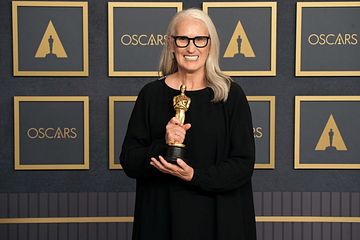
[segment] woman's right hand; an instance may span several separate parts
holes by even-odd
[[[191,124],[187,123],[188,124],[182,124],[178,118],[174,117],[170,119],[166,126],[166,133],[165,140],[167,145],[171,144],[178,143],[182,144],[184,142],[186,133],[186,132],[189,128],[190,130]]]

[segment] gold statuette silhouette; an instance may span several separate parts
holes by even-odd
[[[181,85],[180,90],[180,95],[174,96],[173,101],[173,105],[175,112],[175,117],[182,123],[180,124],[184,124],[185,120],[185,113],[189,108],[191,101],[191,99],[185,95],[186,87],[185,85]],[[169,162],[176,163],[176,159],[179,158],[185,160],[185,152],[186,154],[185,146],[183,143],[179,143],[173,142],[175,143],[170,143],[167,150],[167,155],[165,159]]]

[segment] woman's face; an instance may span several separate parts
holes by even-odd
[[[207,58],[209,54],[210,44],[210,39],[206,40],[205,38],[198,38],[195,40],[190,40],[189,44],[185,47],[178,47],[175,43],[174,37],[171,37],[171,47],[177,61],[178,65],[178,70],[183,71],[187,73],[194,73],[200,71],[205,72],[205,63]],[[208,37],[209,35],[208,31],[205,25],[202,21],[188,17],[190,18],[185,18],[179,21],[175,27],[175,36],[179,36],[177,42],[182,46],[186,45],[186,37],[190,38],[201,37]],[[208,44],[204,47],[199,47],[195,46],[194,41],[199,46],[203,46],[208,40]]]

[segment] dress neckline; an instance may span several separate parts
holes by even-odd
[[[205,92],[209,90],[211,88],[207,87],[205,87],[200,89],[194,90],[186,90],[186,93],[194,93]],[[171,87],[165,82],[166,76],[161,79],[159,80],[162,80],[164,85],[165,85],[165,87],[173,91],[180,92],[180,89],[176,89]]]

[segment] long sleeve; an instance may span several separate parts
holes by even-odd
[[[223,159],[215,164],[210,166],[205,169],[194,169],[194,177],[190,183],[206,191],[215,192],[223,192],[233,190],[242,186],[250,181],[254,169],[255,157],[255,148],[254,143],[252,121],[250,109],[244,93],[238,85],[233,84],[232,88],[230,91],[228,100],[225,104],[225,113],[228,117],[228,131],[229,129],[226,146],[228,150],[224,155]]]
[[[150,158],[161,154],[166,150],[165,137],[154,139],[151,135],[149,119],[151,99],[152,95],[151,92],[145,86],[139,94],[129,121],[127,131],[122,148],[122,151],[120,155],[120,162],[126,174],[130,177],[137,178],[162,175],[160,172],[150,165]]]

